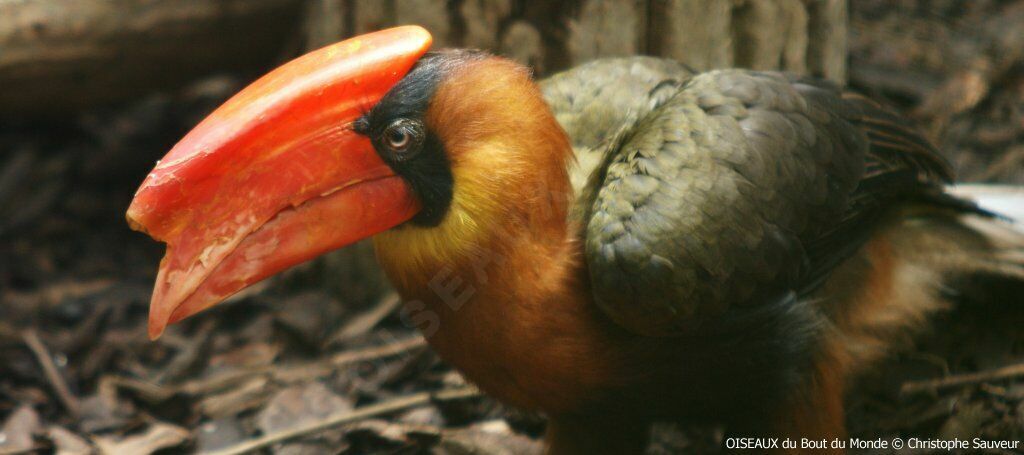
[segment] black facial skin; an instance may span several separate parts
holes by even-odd
[[[449,160],[445,149],[438,136],[427,127],[424,117],[438,85],[457,66],[468,61],[483,59],[487,54],[474,51],[454,50],[428,53],[420,59],[409,73],[397,84],[367,113],[354,122],[352,130],[370,138],[378,154],[397,174],[405,179],[419,198],[423,208],[410,222],[419,226],[436,226],[441,223],[448,211],[452,198],[454,183]]]

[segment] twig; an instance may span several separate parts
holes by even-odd
[[[205,319],[193,335],[189,336],[181,349],[161,372],[154,377],[154,382],[161,383],[179,378],[190,368],[196,363],[200,355],[205,349],[210,342],[211,338],[209,335],[216,327],[216,320],[212,319]]]
[[[342,352],[331,357],[328,362],[331,366],[335,368],[353,363],[394,356],[426,346],[426,340],[421,337],[417,336],[415,337],[385,345],[362,350]]]
[[[226,372],[212,377],[187,381],[177,385],[163,386],[151,382],[117,376],[109,376],[108,380],[119,387],[130,389],[142,394],[147,401],[162,402],[180,393],[192,396],[199,396],[227,388],[261,375],[268,375],[279,381],[288,382],[326,375],[332,371],[353,363],[381,359],[395,356],[424,347],[427,343],[421,336],[407,339],[384,345],[339,353],[325,360],[282,366],[269,365]]]
[[[238,382],[250,379],[253,375],[270,374],[276,379],[288,382],[298,378],[307,378],[325,375],[341,367],[354,363],[379,359],[396,356],[426,346],[426,341],[421,337],[415,337],[385,345],[339,353],[325,360],[304,363],[288,366],[281,366],[269,365],[255,368],[229,372],[209,378],[185,382],[178,387],[179,391],[191,395],[197,395],[227,387]]]
[[[54,364],[52,357],[49,351],[43,343],[34,329],[28,329],[22,332],[22,336],[26,344],[33,353],[43,370],[45,376],[61,401],[65,408],[75,416],[79,416],[80,404],[77,398],[70,391],[65,381]]]
[[[435,401],[448,401],[472,398],[480,396],[480,391],[474,387],[465,387],[456,389],[448,389],[437,392],[427,392],[419,393],[360,408],[350,412],[335,414],[317,422],[273,433],[253,439],[219,450],[205,453],[204,455],[235,455],[255,451],[278,443],[367,419],[397,412],[425,405]]]
[[[1020,363],[1002,367],[997,369],[966,374],[950,376],[932,380],[908,382],[903,384],[901,388],[901,394],[905,396],[928,392],[935,392],[946,389],[987,382],[1011,379],[1019,377],[1024,377],[1024,363]]]
[[[19,455],[36,453],[46,448],[42,444],[37,444],[31,447],[18,449],[4,449],[0,448],[0,455]]]
[[[152,404],[161,403],[173,397],[178,392],[174,387],[166,387],[150,382],[128,377],[112,375],[105,375],[100,380],[99,390],[103,388],[106,383],[119,389],[127,389],[136,393],[142,399]]]
[[[333,335],[328,340],[327,345],[336,344],[353,339],[368,332],[398,308],[401,304],[401,300],[397,294],[393,292],[383,298],[372,308],[365,312],[354,317]]]

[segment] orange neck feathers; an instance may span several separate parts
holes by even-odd
[[[469,62],[454,70],[438,86],[426,114],[426,123],[445,146],[455,185],[449,211],[438,227],[407,226],[378,235],[375,240],[380,260],[400,287],[410,287],[427,281],[439,268],[467,266],[483,250],[504,251],[522,242],[559,248],[567,237],[566,213],[573,196],[567,172],[572,153],[567,137],[544,102],[527,69],[505,59],[493,57]]]
[[[427,126],[441,138],[451,164],[454,186],[450,209],[440,225],[432,227],[406,226],[375,237],[379,261],[407,302],[402,319],[422,330],[438,353],[490,393],[514,405],[555,411],[574,407],[585,389],[579,381],[601,381],[603,375],[570,367],[580,359],[602,358],[603,353],[583,350],[602,350],[594,307],[589,302],[574,229],[566,218],[572,194],[567,168],[572,156],[571,145],[525,69],[505,59],[489,58],[465,64],[439,84],[426,115]],[[579,366],[592,371],[599,366]]]

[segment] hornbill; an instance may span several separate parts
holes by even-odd
[[[184,137],[148,175],[127,212],[129,224],[168,244],[155,285],[149,321],[149,336],[283,269],[371,235],[379,262],[407,303],[405,320],[423,330],[434,350],[487,393],[512,406],[543,411],[551,418],[546,443],[553,454],[642,451],[649,421],[723,422],[732,434],[821,439],[844,435],[842,393],[849,379],[950,303],[946,290],[964,276],[980,273],[1024,280],[1024,237],[993,214],[943,192],[953,172],[929,143],[881,105],[820,80],[774,72],[723,70],[698,73],[672,61],[646,57],[597,60],[535,84],[527,68],[484,52],[464,50],[427,51],[432,39],[422,27],[405,26],[356,37],[310,53],[273,71],[234,96]]]

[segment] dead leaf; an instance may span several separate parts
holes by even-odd
[[[134,411],[129,402],[118,400],[116,388],[113,383],[101,383],[97,394],[82,399],[80,403],[80,417],[79,424],[80,430],[90,433],[123,427]]]
[[[257,417],[257,425],[264,434],[269,434],[322,419],[333,414],[352,410],[354,406],[350,400],[333,393],[322,382],[314,382],[306,385],[290,387],[281,391],[275,395],[265,409],[261,411]]]
[[[538,454],[542,452],[542,446],[540,442],[513,432],[504,420],[492,420],[472,425],[464,429],[444,431],[441,442],[433,453],[455,455],[507,455]]]
[[[413,426],[400,423],[396,424],[383,419],[370,419],[350,425],[347,429],[346,439],[353,440],[368,440],[372,438],[374,441],[374,446],[395,447],[401,447],[410,444],[408,434]],[[440,431],[435,427],[433,429],[436,433],[434,438],[439,437]],[[420,433],[429,432],[428,428]]]
[[[5,452],[11,452],[26,451],[32,449],[35,445],[33,436],[40,431],[41,427],[39,416],[31,406],[26,405],[22,405],[13,412],[6,420],[0,432],[0,451]]]
[[[443,427],[445,423],[444,417],[436,407],[432,406],[427,406],[411,410],[399,416],[398,421],[405,424]]]
[[[256,377],[239,386],[217,395],[212,395],[205,398],[198,404],[198,408],[204,415],[214,418],[225,417],[235,415],[243,411],[254,408],[265,402],[268,392],[268,380],[264,377]]]
[[[55,447],[55,455],[87,455],[93,453],[93,448],[86,440],[72,432],[60,426],[50,426],[47,430],[47,436],[53,443]]]
[[[939,432],[939,437],[946,440],[957,439],[970,439],[978,435],[985,424],[993,419],[993,411],[985,407],[983,403],[961,402],[957,410],[943,425]]]
[[[362,453],[373,447],[391,453],[421,453],[427,448],[435,446],[440,439],[443,430],[436,426],[392,422],[384,419],[370,419],[349,425],[346,429],[345,440],[349,445],[351,453]]]
[[[241,423],[234,417],[226,417],[202,423],[198,428],[196,435],[196,451],[201,453],[213,451],[224,448],[241,441],[246,438],[246,432]]]
[[[311,441],[300,441],[283,444],[274,447],[272,452],[276,455],[321,455],[337,453],[337,447],[333,444],[326,444],[321,442]]]
[[[381,299],[370,309],[351,318],[338,330],[332,335],[326,344],[329,346],[338,345],[366,334],[388,316],[396,311],[401,304],[401,300],[397,293],[392,292]]]
[[[118,439],[113,437],[97,436],[92,437],[101,454],[113,455],[132,454],[147,455],[162,449],[179,446],[189,440],[191,436],[189,432],[183,428],[162,422],[154,423],[143,433]]]
[[[292,297],[275,316],[278,323],[298,339],[312,347],[318,346],[330,335],[329,328],[333,326],[342,314],[342,306],[329,296],[323,293],[307,292]]]
[[[224,353],[212,356],[209,361],[209,366],[212,371],[218,371],[241,368],[251,368],[263,366],[271,364],[277,357],[281,350],[280,346],[261,342],[255,342]]]
[[[108,288],[114,284],[114,280],[106,278],[81,281],[75,281],[71,280],[54,283],[38,291],[41,301],[49,305],[55,305],[67,299],[75,299],[102,291]]]

